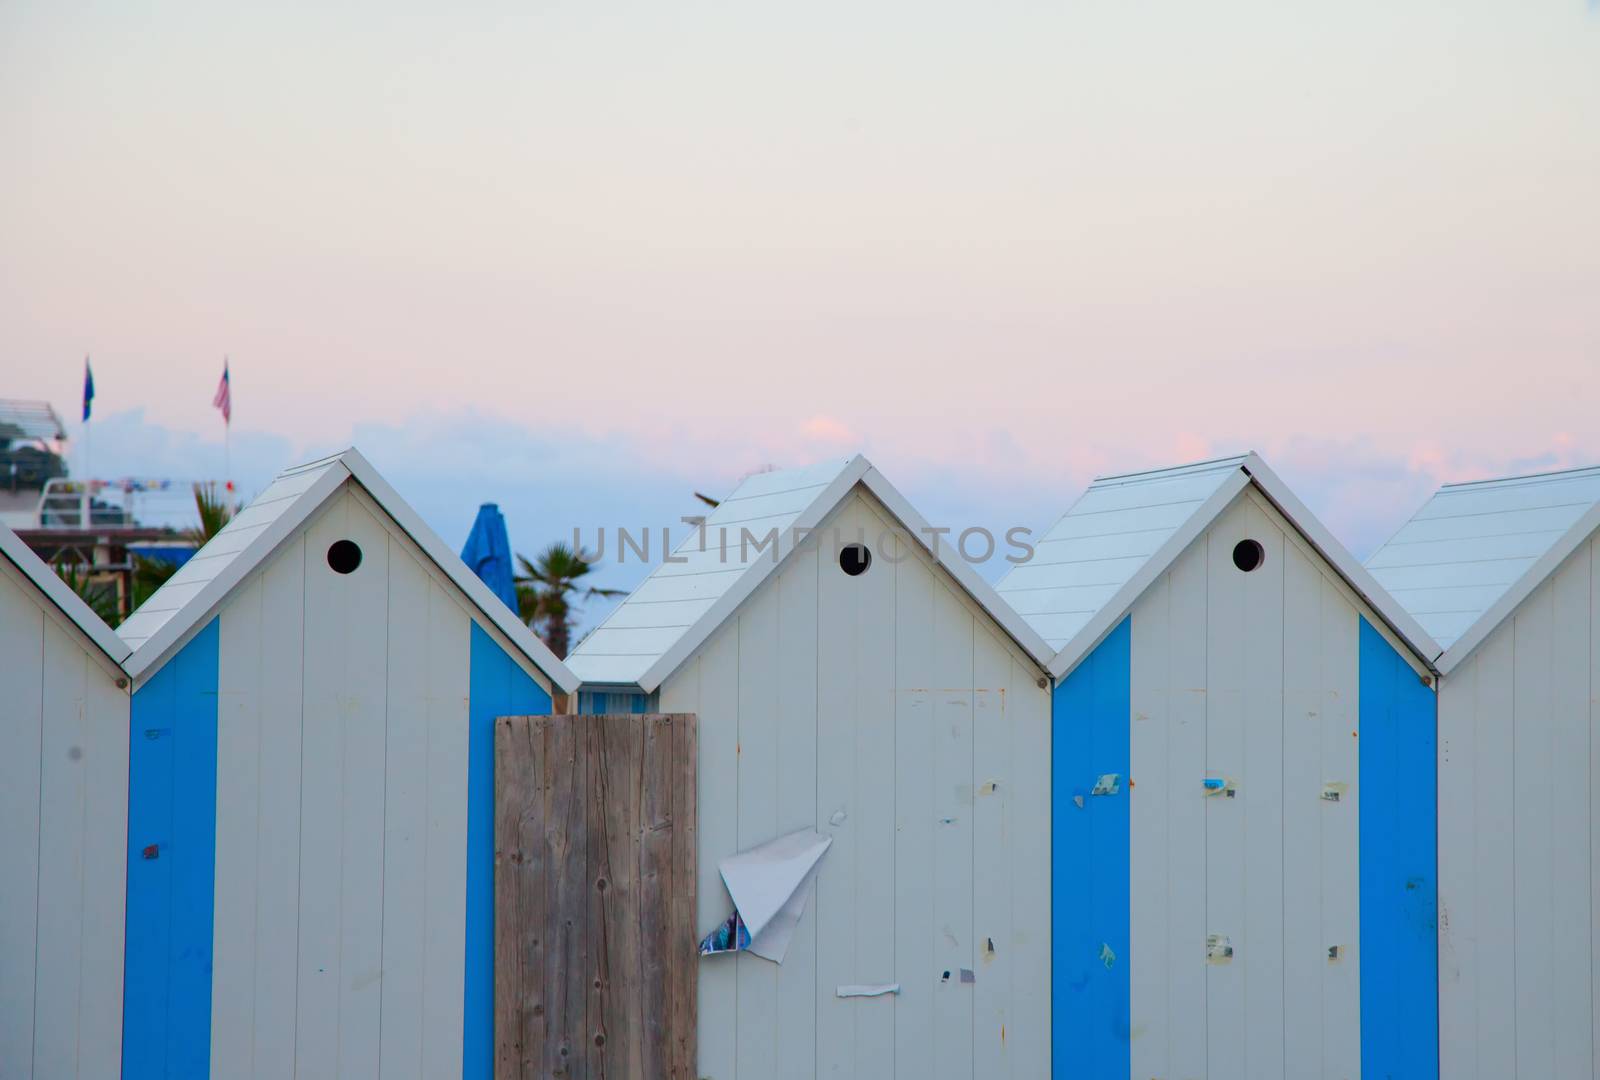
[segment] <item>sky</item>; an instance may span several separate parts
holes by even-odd
[[[866,452],[934,523],[1046,529],[1094,475],[1258,449],[1357,555],[1372,551],[1441,482],[1600,461],[1600,10],[1588,0],[1282,0],[719,3],[119,3],[7,0],[0,16],[0,396],[48,399],[76,425],[85,354],[98,384],[90,466],[96,474],[208,478],[224,472],[221,421],[209,404],[226,354],[235,381],[230,470],[247,497],[284,465],[355,442],[451,544],[463,540],[479,501],[499,501],[520,551],[605,524],[670,524],[753,469]],[[628,587],[639,569],[605,565],[601,583]]]

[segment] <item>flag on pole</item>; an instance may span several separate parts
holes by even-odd
[[[95,395],[94,383],[89,359],[86,355],[85,366],[85,375],[83,391],[82,412],[82,419],[85,423],[90,420],[92,408],[92,402]]]
[[[230,382],[228,363],[225,358],[224,371],[213,401],[213,406],[219,408],[226,424],[231,423],[231,405]]]

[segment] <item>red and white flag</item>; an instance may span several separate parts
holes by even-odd
[[[226,424],[231,423],[231,404],[230,379],[227,360],[225,359],[224,371],[213,401],[213,406],[219,408]]]

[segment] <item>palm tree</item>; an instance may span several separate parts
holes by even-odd
[[[523,571],[515,579],[519,616],[535,631],[558,658],[565,658],[570,647],[573,617],[572,594],[581,592],[583,599],[621,596],[624,591],[582,585],[581,581],[593,568],[582,550],[575,551],[563,542],[549,544],[534,561],[520,554],[516,557]]]
[[[120,622],[120,612],[115,590],[109,586],[91,581],[89,573],[78,564],[62,558],[54,562],[54,569],[64,582],[107,624],[114,627]]]
[[[235,507],[230,505],[225,494],[218,494],[215,482],[207,482],[194,484],[194,495],[198,525],[178,531],[178,537],[193,542],[197,550],[214,537],[228,524],[235,512]],[[163,560],[135,556],[133,562],[132,593],[132,606],[135,610],[177,572],[177,565]]]

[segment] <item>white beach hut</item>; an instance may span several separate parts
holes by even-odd
[[[127,939],[122,1050],[123,1077],[285,1076],[491,1076],[493,979],[493,719],[502,714],[550,712],[553,692],[575,690],[576,679],[436,536],[355,450],[283,472],[118,630],[132,652],[132,746],[127,777]]]
[[[1448,1078],[1593,1077],[1600,1066],[1600,908],[1600,737],[1600,537],[1600,467],[1443,486],[1367,565],[1445,649],[1439,657],[1439,926],[1441,1076]]]
[[[1424,1077],[1435,1068],[1434,849],[1434,696],[1426,663],[1435,649],[1425,634],[1254,454],[1180,467],[1097,479],[1039,543],[1035,558],[1009,572],[997,589],[1054,648],[1052,855],[1054,1076],[1112,1078]]]
[[[115,1076],[120,1056],[123,919],[129,696],[119,662],[130,652],[97,615],[7,527],[0,524],[0,1074],[10,1078]]]
[[[1049,735],[1045,645],[867,461],[857,458],[748,477],[664,563],[575,649],[568,662],[584,682],[583,711],[689,711],[699,715],[699,930],[709,932],[732,910],[718,873],[718,860],[795,830],[813,828],[833,840],[819,866],[816,888],[782,964],[747,955],[706,957],[699,972],[699,1074],[723,1080],[821,1076],[1034,1078],[1049,1075]],[[850,986],[899,987],[878,997],[846,997]]]

